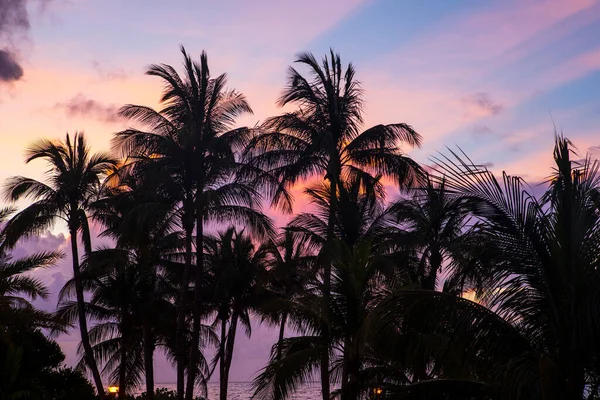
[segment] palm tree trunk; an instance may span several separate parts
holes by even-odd
[[[124,322],[127,320],[127,315],[124,311],[121,316],[122,321],[120,329],[121,331],[120,356],[119,366],[118,397],[120,399],[125,399],[127,388],[127,361],[128,357],[127,350],[128,344],[130,340],[129,335],[129,331]]]
[[[281,318],[277,348],[277,361],[281,360],[282,354],[282,346],[284,338],[285,328],[288,315],[285,311]]]
[[[361,361],[357,352],[353,348],[353,352],[349,362],[349,368],[347,388],[348,394],[348,400],[358,400],[360,395],[359,378],[360,371]],[[356,345],[356,343],[353,344]]]
[[[234,347],[238,319],[238,315],[235,311],[232,316],[230,324],[229,331],[227,335],[225,352],[223,373],[220,377],[221,383],[220,400],[227,400],[229,374],[231,365]]]
[[[344,338],[343,355],[342,375],[341,384],[341,400],[350,400],[349,391],[349,385],[350,363],[350,352],[351,342],[348,336]]]
[[[82,346],[84,350],[84,355],[85,361],[92,375],[99,397],[103,399],[105,395],[103,384],[93,353],[92,347],[90,343],[85,308],[84,294],[79,262],[77,242],[77,228],[70,228],[71,243],[73,274],[75,282],[77,306],[80,333]]]
[[[186,345],[185,334],[186,312],[187,308],[186,303],[189,287],[192,258],[193,214],[189,200],[184,207],[184,214],[182,218],[182,222],[185,230],[185,250],[184,261],[185,263],[179,290],[178,299],[176,334],[175,346],[176,350],[177,378],[177,400],[183,400],[185,392]]]
[[[424,283],[423,288],[427,290],[436,290],[437,275],[442,265],[442,255],[438,247],[436,246],[431,248],[430,261],[430,270],[428,275]]]
[[[360,388],[358,380],[359,378],[361,361],[359,357],[358,349],[356,348],[358,345],[356,336],[348,335],[344,340],[343,368],[342,375],[341,400],[359,400]]]
[[[282,357],[282,349],[284,337],[286,323],[288,315],[285,311],[281,319],[278,339],[277,346],[277,352],[276,361],[280,361]],[[279,390],[275,389],[274,395],[274,399],[276,400],[280,400],[281,396]]]
[[[219,397],[221,400],[226,397],[226,391],[224,390],[223,383],[224,382],[222,377],[225,375],[224,369],[225,367],[225,353],[227,332],[226,329],[227,320],[225,318],[221,318],[221,330],[219,348]]]
[[[430,251],[429,264],[429,272],[423,277],[422,284],[423,289],[432,291],[436,290],[437,275],[442,265],[442,256],[438,246],[432,246]],[[417,361],[413,369],[413,381],[416,382],[426,380],[429,378],[427,371],[427,359],[417,360]]]
[[[323,295],[321,332],[323,344],[323,352],[321,358],[321,376],[322,400],[329,400],[330,392],[329,369],[329,343],[330,339],[329,326],[329,311],[331,284],[331,253],[333,250],[333,243],[335,232],[335,218],[337,206],[337,174],[329,174],[330,186],[329,203],[330,207],[329,211],[326,242],[325,248],[321,255],[323,263]]]
[[[143,329],[144,363],[145,372],[146,394],[146,400],[154,400],[154,370],[153,365],[154,343],[154,339],[149,322],[145,319]]]
[[[193,323],[189,363],[188,368],[188,378],[186,392],[186,400],[193,400],[194,383],[198,372],[198,364],[200,356],[200,332],[202,316],[202,290],[204,266],[203,249],[204,238],[203,231],[203,221],[204,211],[201,198],[202,190],[201,182],[197,188],[196,203],[196,263],[194,293],[194,304]]]

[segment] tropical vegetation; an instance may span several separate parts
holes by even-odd
[[[333,50],[320,61],[308,52],[299,54],[278,104],[287,111],[252,127],[238,126],[239,118],[253,111],[243,94],[227,87],[227,75],[210,73],[206,52],[196,62],[182,47],[183,71],[163,64],[149,66],[147,73],[164,83],[158,110],[142,105],[125,105],[118,115],[132,126],[114,134],[110,153],[92,153],[82,132],[61,140],[39,140],[26,151],[26,162],[44,161],[49,169],[43,181],[22,177],[11,177],[4,187],[8,202],[29,201],[22,209],[3,209],[0,243],[0,398],[72,398],[54,394],[61,382],[72,381],[83,399],[93,391],[79,372],[59,368],[62,358],[48,335],[78,327],[81,342],[78,369],[91,378],[98,397],[107,397],[107,385],[118,386],[119,398],[190,400],[207,396],[207,381],[218,376],[220,400],[227,400],[236,339],[261,322],[279,331],[266,366],[256,373],[250,398],[288,400],[304,385],[319,380],[323,400],[394,399],[599,399],[600,391],[600,163],[578,152],[565,136],[555,133],[554,166],[540,196],[519,177],[495,174],[457,149],[433,156],[431,165],[420,165],[407,154],[425,139],[408,123],[380,124],[364,129],[363,91],[352,64],[345,65]],[[58,223],[69,230],[72,276],[62,289],[55,313],[38,311],[31,302],[50,293],[35,276],[35,270],[58,264],[62,253],[40,253],[14,260],[14,248]],[[157,389],[154,379],[154,358],[157,351],[165,353],[176,371],[176,392]],[[290,219],[279,228],[266,213],[270,206]],[[53,346],[52,361],[24,353]],[[294,212],[294,195],[299,189],[308,206]]]

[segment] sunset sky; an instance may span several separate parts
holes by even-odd
[[[179,67],[181,59],[178,47],[182,44],[196,59],[203,49],[207,51],[212,74],[228,72],[230,86],[246,94],[255,114],[240,121],[240,125],[251,125],[279,112],[274,104],[285,82],[287,68],[297,52],[307,50],[321,57],[332,46],[346,62],[353,62],[365,92],[365,124],[404,122],[411,124],[424,138],[423,148],[409,152],[419,162],[428,163],[429,156],[448,147],[460,146],[474,161],[488,165],[493,171],[521,175],[534,185],[550,173],[554,126],[571,138],[583,156],[588,150],[594,155],[600,139],[600,0],[424,0],[222,0],[218,1],[84,0],[31,0],[27,3],[30,28],[6,25],[1,10],[9,1],[0,0],[0,48],[12,51],[24,72],[19,80],[0,82],[0,181],[13,174],[41,178],[46,167],[42,164],[23,165],[23,149],[39,137],[60,138],[67,132],[84,131],[94,149],[108,149],[111,134],[127,126],[114,113],[125,102],[157,106],[161,83],[143,73],[149,63],[167,63]],[[268,328],[256,326],[251,340],[239,336],[231,373],[231,381],[247,380],[264,364],[277,333]],[[55,231],[19,247],[18,254],[41,249],[68,249],[65,235],[58,226]],[[70,261],[67,257],[58,268],[38,272],[55,293],[70,276]],[[172,382],[175,375],[162,357],[157,357],[157,382]],[[78,335],[59,337],[70,364],[74,361]],[[56,296],[43,305],[47,310],[56,307]]]

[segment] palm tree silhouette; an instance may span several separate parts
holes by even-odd
[[[126,316],[136,326],[130,328],[128,333],[138,335],[141,331],[142,341],[135,342],[139,336],[128,338],[121,336],[121,360],[117,366],[118,372],[113,376],[124,396],[126,382],[136,383],[142,368],[145,376],[146,396],[151,400],[154,395],[154,379],[153,356],[157,343],[166,346],[172,335],[169,316],[175,314],[170,298],[174,295],[172,276],[178,276],[181,269],[178,259],[183,248],[183,236],[177,224],[178,219],[172,200],[156,190],[158,183],[146,177],[134,168],[122,168],[113,175],[111,184],[104,188],[103,197],[92,205],[94,218],[107,227],[101,234],[116,241],[116,247],[97,250],[89,256],[87,262],[90,266],[86,276],[95,287],[94,304],[105,309],[109,322],[123,320],[123,325],[128,323]],[[107,330],[105,335],[100,332],[100,339],[112,339],[111,332]],[[109,345],[98,341],[96,346],[99,350]],[[137,356],[136,363],[127,358]],[[144,346],[141,351],[137,344]],[[133,345],[133,349],[123,344]],[[140,361],[140,356],[143,360],[143,367]]]
[[[266,252],[263,246],[256,248],[250,237],[232,227],[212,237],[207,237],[206,244],[206,257],[212,279],[213,292],[213,299],[216,310],[216,320],[220,325],[220,337],[219,348],[214,362],[219,364],[219,377],[220,383],[219,396],[220,400],[226,400],[228,390],[229,376],[237,330],[239,323],[243,326],[247,335],[251,335],[250,311],[258,308],[261,299],[265,277],[265,264]]]
[[[331,345],[335,347],[336,358],[332,364],[341,385],[341,393],[344,399],[353,398],[362,392],[364,384],[357,381],[363,358],[366,351],[363,346],[358,354],[354,344],[358,342],[357,335],[366,330],[369,319],[365,317],[377,305],[372,296],[379,296],[387,290],[397,272],[388,253],[392,250],[390,234],[395,233],[391,226],[392,216],[385,208],[383,193],[377,190],[381,177],[375,177],[367,189],[360,180],[341,181],[338,187],[338,205],[334,219],[335,245],[333,249],[333,290],[328,330],[332,332]],[[314,352],[319,349],[323,350],[323,338],[313,335],[319,331],[318,321],[322,314],[320,309],[314,305],[319,303],[323,284],[312,278],[299,296],[289,301],[290,316],[296,325],[302,327],[301,331],[312,334],[279,341],[272,352],[271,362],[255,382],[256,396],[279,398],[285,397],[300,383],[304,383],[309,375],[303,375],[314,366]],[[296,244],[310,251],[318,250],[326,244],[329,213],[329,193],[327,185],[317,184],[306,189],[305,193],[310,199],[314,209],[312,213],[306,212],[298,214],[288,225],[286,230]],[[379,278],[384,272],[389,275],[386,281]]]
[[[76,133],[73,138],[67,133],[64,143],[42,139],[33,144],[26,152],[26,163],[39,159],[43,160],[51,167],[47,172],[47,183],[20,176],[9,178],[5,188],[6,197],[13,202],[27,197],[35,201],[14,215],[8,223],[4,231],[7,245],[12,246],[21,238],[39,234],[59,220],[66,222],[70,234],[73,274],[76,290],[78,319],[86,366],[91,373],[99,396],[104,397],[103,385],[90,342],[87,326],[84,298],[84,290],[81,279],[79,250],[77,240],[81,232],[85,253],[91,253],[91,238],[87,214],[90,203],[97,195],[106,172],[115,166],[116,162],[109,154],[100,153],[91,154],[82,133]]]
[[[185,298],[193,274],[194,280],[193,326],[187,367],[188,375],[186,394],[188,400],[192,399],[199,354],[199,343],[203,311],[201,290],[205,273],[202,252],[198,252],[195,267],[192,272],[192,235],[195,226],[195,249],[203,249],[204,224],[211,222],[243,223],[259,236],[271,235],[273,231],[271,221],[259,211],[262,194],[251,185],[257,177],[249,167],[240,164],[235,150],[244,145],[248,132],[245,128],[233,129],[237,116],[252,112],[243,95],[237,91],[226,89],[226,74],[211,78],[206,52],[201,53],[200,62],[194,62],[182,47],[185,72],[183,77],[170,65],[151,65],[146,74],[160,78],[166,83],[161,102],[164,107],[159,111],[143,106],[129,105],[122,108],[121,115],[143,124],[149,131],[131,129],[118,133],[115,139],[117,144],[127,156],[148,168],[148,173],[169,178],[164,187],[178,194],[182,207],[181,217],[186,239],[186,266],[180,288],[177,335],[178,339],[177,367],[178,399],[183,397],[185,364],[184,331],[186,311]],[[243,168],[244,176],[238,174]]]
[[[271,190],[273,204],[291,212],[291,198],[287,190],[300,181],[314,177],[323,178],[329,181],[329,213],[326,245],[321,253],[321,260],[323,271],[323,310],[327,313],[329,308],[331,265],[329,252],[334,233],[338,186],[343,178],[359,179],[368,187],[376,175],[382,174],[393,178],[400,186],[414,181],[420,170],[417,164],[402,152],[400,141],[416,147],[420,145],[421,137],[408,124],[377,125],[364,131],[359,130],[363,122],[362,109],[362,91],[355,75],[354,67],[349,63],[344,72],[340,56],[331,50],[329,57],[325,57],[320,65],[311,53],[299,53],[296,62],[308,68],[311,78],[306,78],[298,71],[290,66],[287,86],[277,105],[284,106],[294,103],[299,109],[268,119],[261,127],[263,132],[252,139],[245,153],[253,166],[266,170],[278,179],[279,184]],[[323,400],[329,400],[329,351],[322,353],[321,378]],[[324,341],[328,342],[327,315],[324,315],[322,331]]]
[[[277,359],[281,358],[281,352],[279,351],[282,347],[289,312],[287,304],[293,303],[304,290],[307,284],[314,276],[314,263],[315,259],[309,242],[290,230],[284,229],[277,239],[265,244],[265,250],[267,254],[266,266],[268,270],[268,278],[267,287],[272,296],[262,306],[263,318],[271,321],[271,323],[279,324],[279,333],[277,345],[278,352]]]
[[[447,195],[451,198],[466,200],[478,223],[478,246],[473,250],[471,263],[463,264],[461,274],[476,293],[475,302],[451,293],[414,290],[399,291],[389,298],[391,313],[385,322],[391,326],[413,315],[421,315],[420,326],[439,340],[428,342],[429,350],[442,365],[447,361],[449,347],[459,352],[462,364],[469,367],[472,384],[492,386],[500,396],[514,398],[581,399],[584,393],[598,387],[597,357],[600,322],[596,313],[599,276],[598,272],[600,223],[598,209],[600,178],[598,163],[586,158],[582,161],[574,161],[572,146],[568,139],[557,134],[554,153],[555,169],[549,180],[549,188],[541,199],[535,198],[521,178],[504,175],[500,181],[484,167],[476,165],[463,155],[438,156],[438,170],[445,176]],[[414,352],[420,345],[416,342],[412,344]]]
[[[29,299],[34,300],[38,298],[47,299],[49,294],[46,286],[38,279],[27,274],[39,268],[52,267],[63,255],[59,252],[41,252],[15,260],[10,254],[5,246],[0,245],[0,331],[14,325],[48,328],[58,330],[64,330],[63,321],[58,320],[52,315],[37,309],[32,305]],[[0,209],[0,223],[4,222],[14,210],[10,208]]]

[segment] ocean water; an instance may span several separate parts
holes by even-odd
[[[228,400],[249,400],[253,392],[251,382],[230,382],[228,389]],[[299,388],[291,398],[293,400],[317,400],[321,398],[320,391],[320,383],[316,382],[316,383],[307,384]],[[218,382],[208,382],[208,400],[218,400],[219,396],[219,386]],[[175,391],[176,387],[176,383],[156,383],[154,387],[158,388],[163,387]],[[139,394],[144,390],[140,390],[137,394]]]

